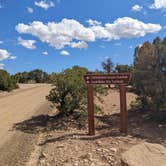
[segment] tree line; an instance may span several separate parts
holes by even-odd
[[[18,84],[21,83],[50,83],[54,81],[55,79],[56,73],[53,73],[49,74],[39,69],[37,69],[27,72],[20,72],[13,75],[10,75],[7,71],[3,70],[0,70],[0,90],[3,91],[10,91],[14,89],[19,88]]]
[[[45,83],[49,81],[49,74],[41,70],[37,69],[35,70],[33,70],[29,72],[22,72],[16,73],[14,76],[13,74],[13,78],[17,81],[15,82],[22,83]]]
[[[0,90],[3,91],[10,91],[14,89],[18,88],[18,84],[21,83],[54,83],[56,79],[56,76],[60,74],[61,73],[54,73],[54,72],[50,74],[39,69],[37,69],[27,72],[19,72],[13,75],[10,75],[7,71],[3,70],[0,70]],[[116,72],[126,72],[130,71],[130,66],[126,65],[117,65],[116,68]],[[107,61],[111,61],[112,64],[111,58],[110,60],[109,58],[105,63],[105,67],[102,68],[105,70],[105,71],[100,71],[96,70],[95,72],[99,73],[103,73],[106,71],[107,72],[108,74],[109,62]],[[110,72],[112,72],[112,68],[109,68]],[[89,69],[85,69],[88,71],[86,72],[91,72],[87,70]]]

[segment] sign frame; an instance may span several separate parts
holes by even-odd
[[[114,84],[115,85],[119,85],[120,93],[120,131],[123,133],[127,133],[127,129],[128,117],[127,109],[126,92],[126,87],[129,83],[132,77],[132,74],[130,73],[111,73],[107,74],[88,74],[84,75],[84,79],[87,85],[87,89],[88,107],[87,105],[88,113],[88,125],[89,135],[95,135],[95,129],[94,110],[94,100],[93,89],[94,91],[93,85],[103,84],[106,85]]]

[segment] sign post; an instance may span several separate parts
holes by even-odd
[[[94,119],[94,107],[93,92],[93,85],[89,85],[87,86],[88,90],[88,117],[89,131],[89,135],[95,135]]]
[[[120,126],[121,124],[120,129],[120,131],[124,133],[127,133],[127,111],[126,96],[126,87],[124,85],[120,85]]]
[[[120,131],[124,133],[127,133],[127,112],[126,93],[126,86],[129,82],[131,78],[131,74],[129,73],[111,73],[109,74],[88,74],[84,76],[85,81],[87,85],[88,93],[87,92],[88,100],[88,121],[89,135],[95,135],[94,115],[94,108],[93,89],[93,85],[98,84],[108,84],[108,85],[112,84],[119,85],[120,89]]]

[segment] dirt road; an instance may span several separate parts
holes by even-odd
[[[4,145],[13,137],[16,132],[17,131],[12,130],[13,125],[16,123],[23,121],[32,117],[35,113],[41,109],[48,109],[48,103],[44,97],[48,94],[51,87],[50,85],[46,85],[42,84],[44,85],[31,86],[28,88],[23,89],[7,95],[5,96],[1,96],[0,99],[0,148],[0,166],[2,163],[2,153]],[[43,112],[48,110],[42,110]],[[17,142],[19,141],[18,139]],[[11,165],[13,164],[8,164]]]

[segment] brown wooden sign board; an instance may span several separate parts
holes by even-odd
[[[121,85],[121,84],[125,85],[126,83],[126,86],[129,82],[131,78],[131,74],[129,73],[111,73],[109,74],[88,74],[84,76],[84,78],[87,84],[112,84]]]
[[[129,84],[129,83],[131,79],[131,74],[129,73],[112,73],[108,74],[88,74],[84,76],[85,81],[87,85],[88,92],[87,97],[88,95],[88,119],[89,135],[95,135],[94,115],[94,111],[93,86],[95,84],[114,84],[119,85],[120,91],[120,127],[121,132],[126,133],[127,133],[127,114],[126,89],[126,85]]]

